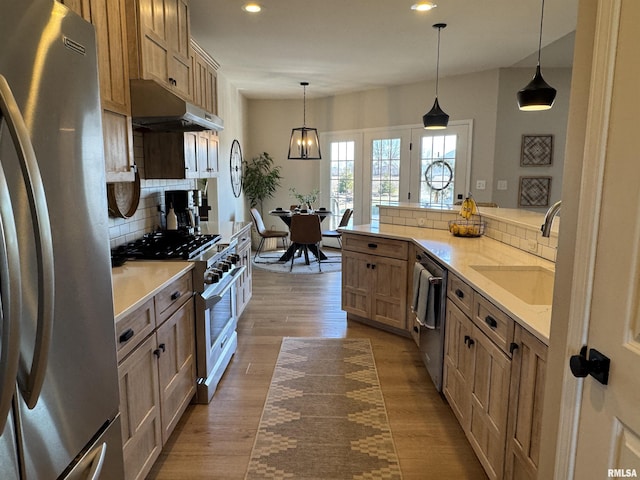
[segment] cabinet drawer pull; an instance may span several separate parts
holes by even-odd
[[[183,294],[179,291],[177,291],[173,293],[170,298],[171,298],[172,301],[178,300],[177,299]]]
[[[475,341],[473,339],[469,338],[468,343],[468,348],[471,348],[475,343]]]
[[[367,263],[366,266],[367,269],[371,268],[371,264],[369,263]]]
[[[517,343],[513,342],[510,344],[509,351],[512,355],[514,351],[519,348],[519,345]]]
[[[456,296],[461,299],[465,298],[464,297],[464,292],[462,290],[458,289],[456,289],[455,292]]]
[[[379,246],[377,244],[373,243],[369,243],[368,246],[370,248],[375,249]]]
[[[159,349],[155,349],[153,352],[154,355],[158,358],[159,358],[161,353]]]
[[[467,344],[469,344],[467,343],[471,340],[470,336],[466,335],[464,337],[464,343]]]
[[[120,343],[124,343],[131,339],[134,335],[135,333],[133,329],[130,328],[126,330],[120,335],[119,340]]]
[[[161,349],[163,353],[166,351],[166,345],[164,343],[160,343],[162,344],[159,344],[159,348]]]
[[[492,328],[494,329],[497,328],[497,322],[492,316],[488,315],[485,318],[485,322]]]
[[[376,264],[371,264],[371,269],[375,269],[376,268]]]

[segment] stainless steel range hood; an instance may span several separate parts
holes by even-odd
[[[154,81],[146,80],[130,80],[132,111],[132,120],[134,128],[156,131],[195,131],[210,130],[223,131],[224,123],[222,119],[193,104],[187,102]]]

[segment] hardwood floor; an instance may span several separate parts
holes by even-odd
[[[354,322],[347,322],[345,313],[340,309],[341,289],[341,273],[328,273],[320,275],[290,275],[276,274],[253,269],[253,297],[238,324],[239,348],[209,405],[190,405],[163,450],[148,478],[161,480],[168,479],[243,479],[245,474],[261,414],[283,336],[330,337],[361,337],[370,339],[404,480],[487,479],[485,474],[447,403],[436,391],[418,355],[417,348],[413,340],[385,332]]]

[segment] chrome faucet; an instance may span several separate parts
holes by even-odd
[[[553,205],[549,208],[545,215],[544,222],[541,227],[542,237],[549,237],[550,235],[551,227],[553,220],[558,213],[561,207],[561,201],[558,201]]]

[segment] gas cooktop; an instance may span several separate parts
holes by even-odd
[[[147,234],[141,238],[130,243],[112,249],[112,263],[116,264],[116,259],[149,259],[153,260],[180,259],[188,260],[194,258],[213,246],[220,239],[220,235],[214,234],[206,234],[192,235],[181,232],[160,231]]]

